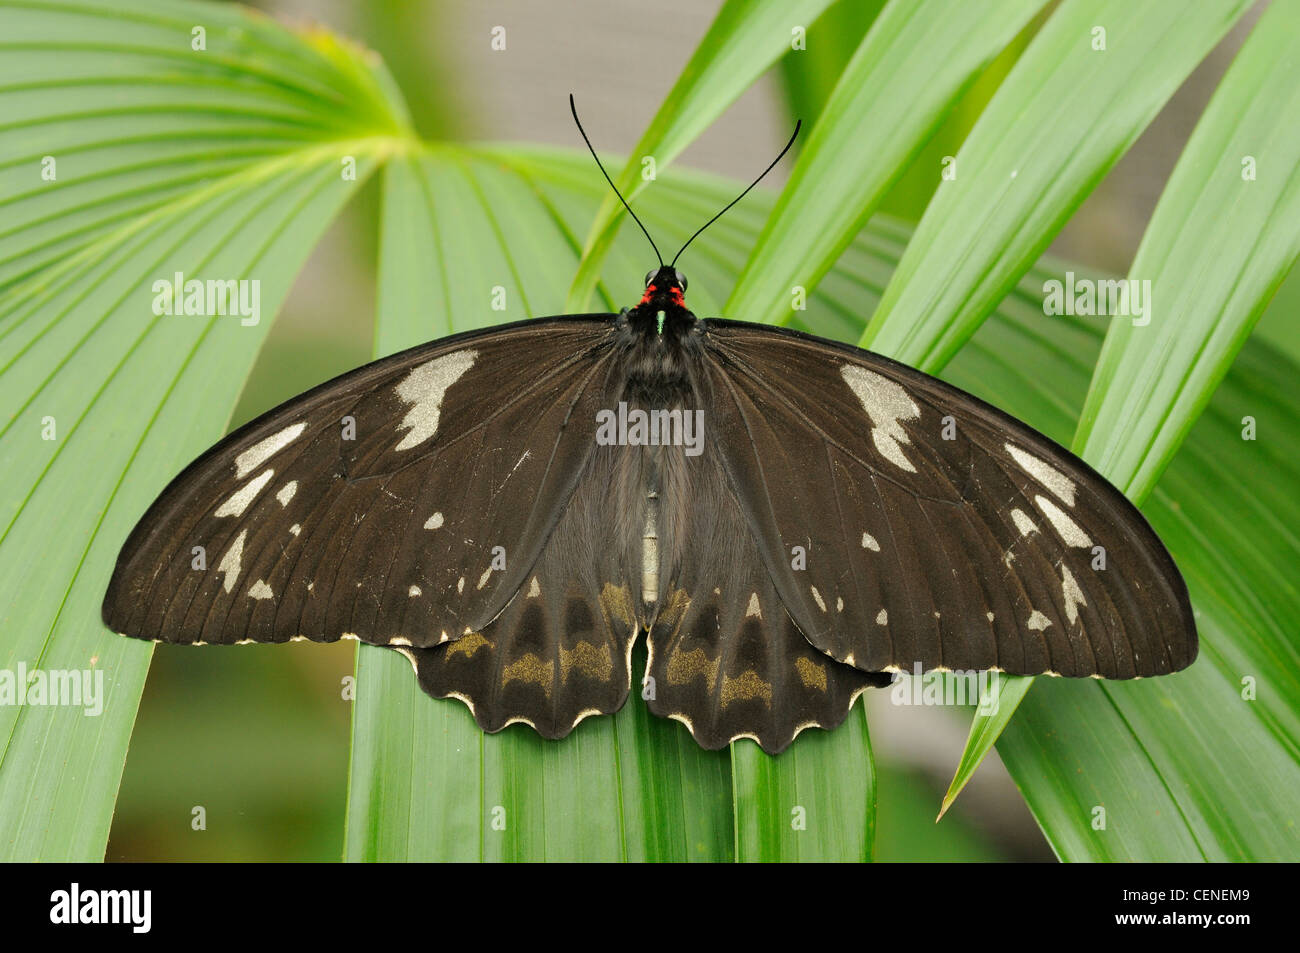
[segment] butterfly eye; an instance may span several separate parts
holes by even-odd
[[[674,269],[675,277],[683,292],[687,291],[687,278],[681,271]]]
[[[651,283],[657,273],[657,270],[652,270],[646,273],[645,280],[645,285],[648,287]]]

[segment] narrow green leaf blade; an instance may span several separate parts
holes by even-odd
[[[954,179],[942,182],[862,339],[861,344],[931,372],[944,365],[1004,297],[1105,173],[1114,165],[1186,77],[1250,4],[1247,0],[1206,0],[1191,17],[1183,4],[1168,0],[1138,5],[1119,0],[1067,0],[1052,15],[1000,87],[956,157]]]
[[[1075,449],[1134,499],[1143,500],[1168,464],[1300,252],[1300,56],[1300,5],[1276,3],[1264,13],[1217,89],[1164,190],[1129,273],[1130,286],[1136,283],[1147,306],[1144,314],[1112,319],[1075,438]]]
[[[953,779],[943,799],[937,819],[941,819],[962,791],[1009,722],[1035,680],[1031,677],[1011,676],[995,674],[986,693],[982,694],[972,724],[968,738]]]
[[[752,321],[783,323],[791,319],[794,288],[814,288],[861,228],[966,88],[1042,6],[1041,0],[1001,0],[993,4],[974,5],[953,0],[929,0],[889,4],[852,57],[802,149],[790,179],[722,313]]]

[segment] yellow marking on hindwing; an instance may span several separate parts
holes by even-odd
[[[703,649],[697,648],[688,652],[674,651],[669,655],[666,671],[666,677],[669,684],[680,685],[688,683],[697,677],[704,677],[709,689],[712,690],[717,678],[719,659],[710,659]]]
[[[772,687],[770,683],[760,678],[754,670],[746,670],[737,679],[724,674],[721,695],[721,704],[725,708],[734,702],[759,698],[770,708],[772,697]]]
[[[502,686],[506,685],[513,681],[519,681],[536,684],[542,688],[549,697],[554,676],[554,661],[543,662],[535,653],[528,653],[506,666],[502,673]]]
[[[617,586],[608,582],[604,584],[598,599],[600,604],[607,616],[625,625],[630,626],[635,624],[635,614],[631,594],[627,586]]]
[[[480,648],[490,645],[488,640],[479,633],[471,632],[452,643],[446,651],[449,657],[454,654],[464,654],[467,658],[474,656]]]
[[[583,641],[575,644],[572,649],[560,648],[561,679],[567,681],[571,671],[575,668],[582,674],[606,683],[611,680],[613,671],[613,660],[607,645],[599,645]]]
[[[804,657],[800,657],[795,660],[795,666],[801,680],[805,687],[812,688],[825,692],[827,688],[827,674],[824,666]]]

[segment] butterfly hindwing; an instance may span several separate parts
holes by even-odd
[[[874,354],[778,329],[730,322],[708,322],[712,356],[709,392],[725,466],[781,599],[809,641],[835,658],[869,671],[997,668],[1016,674],[1098,675],[1118,679],[1166,673],[1190,665],[1197,649],[1186,589],[1166,550],[1137,510],[1112,486],[1073,455],[1015,420],[954,387]]]
[[[639,555],[628,535],[619,533],[619,513],[637,501],[628,476],[637,459],[618,447],[599,447],[593,454],[578,487],[524,584],[499,616],[481,630],[441,647],[407,650],[424,692],[439,698],[456,697],[468,705],[481,728],[492,733],[515,721],[527,722],[546,738],[561,738],[586,716],[615,712],[626,702],[631,683],[630,655],[638,630]],[[617,486],[625,486],[631,494],[610,490]]]
[[[717,749],[740,737],[751,737],[770,753],[783,751],[799,732],[809,727],[834,728],[846,718],[855,698],[868,687],[889,684],[890,675],[864,672],[830,658],[807,641],[785,608],[722,469],[716,445],[707,439],[699,457],[685,457],[678,448],[669,448],[663,455],[662,518],[658,520],[660,607],[648,634],[647,679],[642,692],[652,712],[684,722],[703,748]]]
[[[118,633],[173,642],[285,641],[297,637],[329,642],[348,635],[373,644],[434,645],[484,627],[512,598],[568,502],[593,445],[590,425],[608,382],[608,315],[533,322],[457,336],[384,358],[295,398],[225,438],[175,479],[144,516],[122,550],[103,606],[104,621]]]

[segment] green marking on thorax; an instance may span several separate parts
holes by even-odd
[[[661,309],[657,314],[657,333],[662,335],[665,321],[665,313]]]

